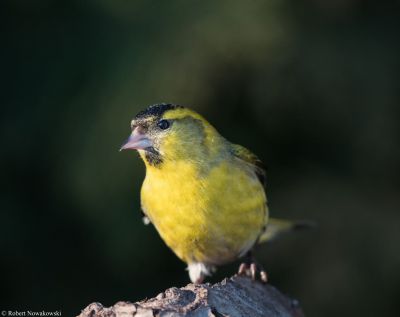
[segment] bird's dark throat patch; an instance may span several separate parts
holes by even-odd
[[[161,154],[155,149],[152,147],[150,147],[145,149],[145,158],[148,163],[152,166],[156,167],[160,167],[163,161]]]

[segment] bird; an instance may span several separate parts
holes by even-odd
[[[206,277],[215,272],[216,267],[243,259],[237,274],[259,279],[264,283],[268,281],[267,273],[255,259],[252,250],[260,243],[271,240],[282,233],[302,227],[303,223],[270,218],[266,192],[266,170],[261,160],[249,150],[240,145],[232,143],[226,139],[201,115],[188,107],[167,103],[153,104],[137,114],[131,122],[131,134],[119,150],[137,150],[145,165],[146,173],[141,189],[141,207],[145,224],[152,223],[168,247],[186,264],[190,279],[194,283],[202,283]]]

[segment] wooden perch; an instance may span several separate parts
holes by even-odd
[[[169,289],[153,298],[134,303],[128,302],[118,302],[114,306],[107,308],[103,307],[100,303],[93,303],[84,309],[78,317],[179,317],[183,316],[194,317],[220,317],[224,316],[235,317],[304,317],[301,309],[297,300],[291,299],[281,293],[275,288],[269,284],[265,285],[245,277],[232,277],[214,285],[206,284],[195,285],[190,283],[185,287],[179,289],[174,287]]]

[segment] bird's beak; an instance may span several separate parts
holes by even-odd
[[[140,127],[136,127],[131,134],[127,140],[122,146],[120,149],[120,151],[128,149],[139,150],[148,148],[153,146],[153,145],[151,141],[146,134],[141,131]]]

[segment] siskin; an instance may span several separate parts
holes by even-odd
[[[267,282],[267,274],[253,259],[251,252],[255,245],[301,225],[297,223],[269,218],[265,188],[265,170],[261,161],[252,152],[241,146],[230,142],[220,135],[214,127],[199,114],[185,107],[169,104],[160,104],[151,106],[138,114],[131,122],[132,134],[120,150],[133,149],[138,151],[146,166],[146,174],[141,190],[141,203],[145,223],[151,222],[156,228],[161,237],[177,256],[187,264],[191,282],[200,283],[219,266],[243,257],[247,258],[240,266],[239,274],[250,275],[254,280],[259,270],[261,280]]]

